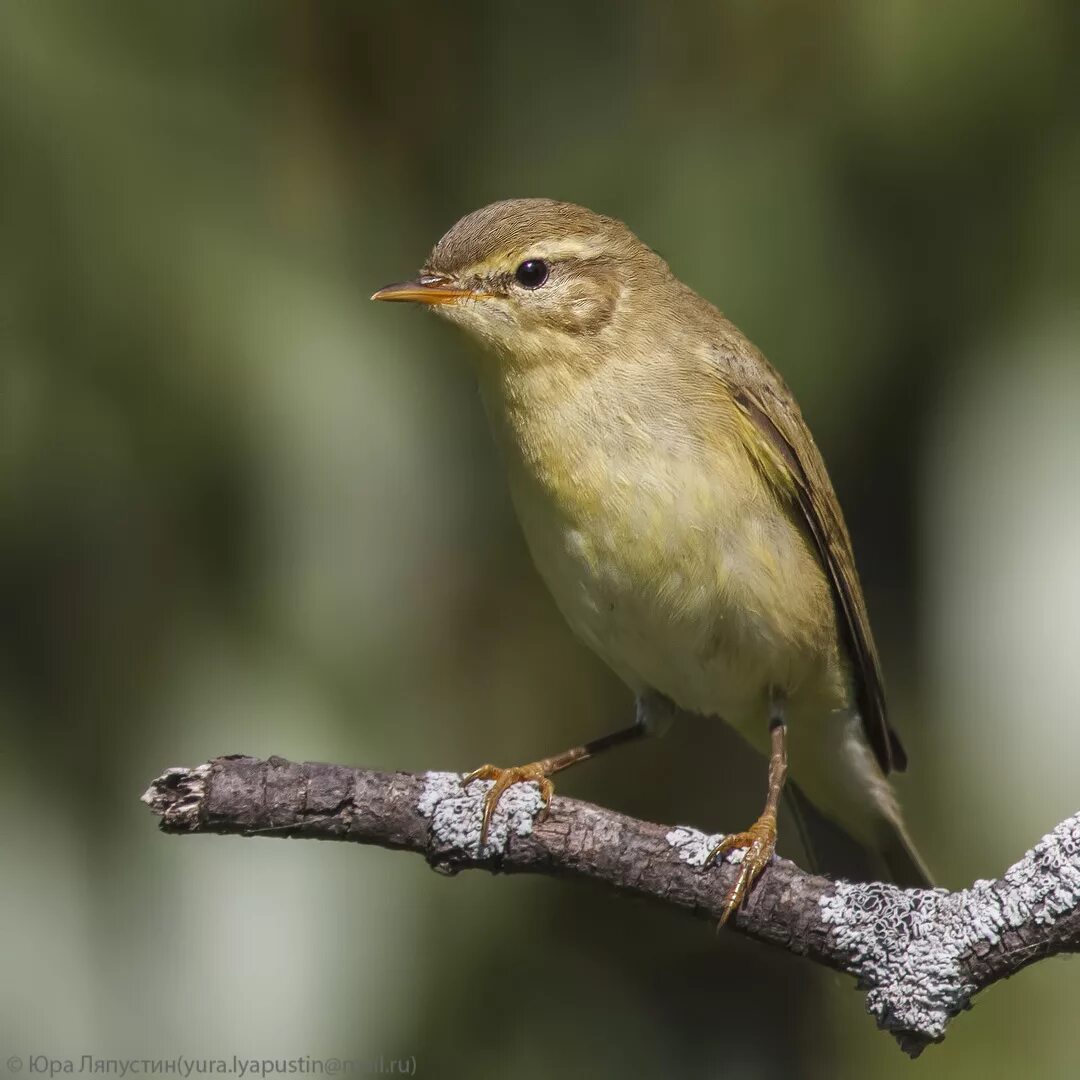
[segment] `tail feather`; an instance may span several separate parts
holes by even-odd
[[[902,888],[933,888],[933,882],[927,869],[900,823],[881,819],[880,842],[873,849],[858,841],[833,820],[825,816],[809,799],[797,784],[789,781],[785,789],[786,804],[795,820],[809,866],[813,871],[848,880],[863,881],[890,880]]]
[[[934,883],[927,868],[902,825],[894,825],[884,841],[881,851],[881,856],[894,883],[903,888],[934,888]]]

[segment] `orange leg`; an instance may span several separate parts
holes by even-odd
[[[720,928],[741,905],[753,884],[771,860],[775,850],[777,835],[777,811],[787,772],[786,726],[779,717],[774,717],[770,727],[771,749],[769,766],[768,793],[764,810],[758,819],[747,831],[726,836],[707,856],[705,866],[729,851],[739,848],[745,849],[735,884],[728,893],[719,923]]]
[[[463,787],[477,780],[493,780],[493,785],[485,796],[480,839],[481,847],[486,843],[493,813],[503,793],[514,784],[531,781],[538,784],[546,815],[554,787],[550,777],[555,773],[613,747],[635,740],[651,732],[658,720],[665,720],[672,709],[670,702],[658,695],[646,694],[637,701],[637,720],[632,726],[598,738],[557,755],[524,765],[505,768],[486,763],[463,777]]]

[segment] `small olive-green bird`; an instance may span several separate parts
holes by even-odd
[[[723,719],[769,758],[768,794],[763,814],[748,831],[727,836],[713,854],[745,848],[738,880],[726,897],[726,920],[775,852],[777,811],[788,767],[806,800],[903,886],[927,886],[930,878],[907,836],[887,775],[906,766],[904,750],[888,722],[881,672],[847,529],[824,463],[791,392],[769,362],[715,307],[677,279],[667,264],[620,221],[547,198],[496,202],[463,218],[438,242],[416,280],[384,287],[372,299],[424,303],[485,345],[477,365],[482,396],[508,470],[512,497],[535,563],[570,626],[634,690],[638,705],[635,725],[539,762],[512,768],[484,765],[465,778],[494,780],[485,802],[483,835],[500,795],[513,783],[535,781],[548,802],[552,773],[655,728],[677,709]]]

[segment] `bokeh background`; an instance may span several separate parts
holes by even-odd
[[[421,770],[525,761],[626,723],[629,694],[566,630],[528,562],[475,392],[464,339],[420,312],[367,303],[372,289],[410,273],[458,216],[497,197],[549,194],[619,215],[748,332],[790,379],[824,450],[849,518],[911,772],[899,782],[914,834],[944,885],[995,875],[1080,803],[1080,312],[1080,21],[1070,0],[717,3],[157,3],[4,2],[0,10],[0,1040],[3,1055],[414,1057],[423,1076],[1072,1076],[1080,1046],[1080,970],[1066,961],[1047,961],[989,992],[914,1066],[873,1025],[848,981],[681,916],[568,882],[435,876],[415,857],[337,845],[161,836],[137,796],[161,769],[233,751]],[[633,747],[564,775],[559,789],[653,819],[719,829],[745,826],[759,806],[764,769],[714,725],[681,724],[662,741]]]

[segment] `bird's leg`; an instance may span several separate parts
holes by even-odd
[[[770,718],[770,753],[767,797],[764,809],[757,821],[747,831],[726,836],[707,856],[705,864],[733,849],[745,848],[737,879],[727,896],[718,927],[723,926],[731,915],[740,907],[750,888],[774,855],[777,837],[777,812],[787,773],[786,727],[779,703],[773,701]]]
[[[502,794],[515,783],[535,782],[539,787],[545,815],[555,788],[550,778],[553,774],[608,749],[637,739],[651,733],[672,709],[671,702],[659,695],[649,693],[637,698],[635,723],[631,726],[600,737],[556,755],[521,766],[503,768],[486,763],[463,777],[463,787],[477,780],[493,780],[493,785],[485,796],[480,839],[482,847],[486,842],[492,816]]]

